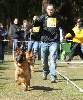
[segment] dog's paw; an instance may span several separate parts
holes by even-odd
[[[21,85],[21,82],[17,80],[15,82],[19,85]]]
[[[24,91],[27,91],[29,89],[25,88],[24,87]]]
[[[33,66],[29,67],[31,68],[31,72],[35,73],[34,67]]]
[[[33,71],[32,69],[32,73],[35,73],[34,69]]]

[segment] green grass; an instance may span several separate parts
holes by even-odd
[[[82,93],[75,87],[74,87],[69,81],[67,85],[67,80],[66,80],[60,76],[58,75],[57,74],[58,80],[57,78],[57,83],[50,83],[50,75],[48,75],[48,79],[46,80],[42,80],[42,68],[41,61],[36,61],[35,67],[35,71],[37,72],[33,73],[32,74],[31,83],[31,87],[30,91],[28,91],[24,92],[22,87],[17,85],[14,80],[14,70],[15,72],[14,62],[12,60],[12,56],[10,55],[5,55],[5,61],[4,63],[0,63],[0,100],[83,100],[83,93]],[[57,71],[58,71],[69,78],[71,80],[77,85],[81,88],[83,89],[83,65],[81,64],[69,64],[71,65],[63,64],[58,64]]]

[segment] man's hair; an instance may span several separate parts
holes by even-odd
[[[23,23],[27,23],[28,21],[27,20],[23,20]]]
[[[53,4],[47,4],[47,5],[46,9],[48,6],[53,6],[54,10],[55,9],[55,5]]]

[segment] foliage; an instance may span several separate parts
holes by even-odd
[[[8,24],[14,20],[14,18],[18,17],[16,18],[18,18],[20,23],[22,23],[22,20],[25,19],[30,19],[31,20],[34,14],[38,14],[41,13],[42,4],[42,0],[38,1],[40,0],[29,0],[31,1],[25,0],[0,0],[0,8],[1,6],[0,13],[0,21],[4,23],[4,24]]]
[[[4,23],[4,25],[9,25],[11,21],[12,23],[13,19],[17,17],[18,18],[20,23],[22,23],[22,20],[25,19],[31,20],[34,15],[41,15],[42,11],[42,2],[45,3],[47,2],[45,1],[49,1],[49,3],[52,3],[56,5],[56,9],[58,13],[62,16],[63,16],[63,18],[67,20],[70,25],[72,26],[72,21],[77,19],[79,17],[83,17],[83,0],[28,0],[30,1],[26,0],[0,0],[0,22]]]

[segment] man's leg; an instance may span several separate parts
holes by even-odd
[[[54,43],[52,42],[51,41],[49,49],[50,55],[50,73],[51,83],[52,83],[56,82],[56,66],[57,68],[56,62],[58,54],[57,55],[58,51],[58,49],[59,45],[58,47],[59,43],[55,42]]]
[[[39,45],[38,48],[39,46],[38,51],[38,60],[41,60],[41,43],[39,41]]]
[[[48,60],[48,53],[49,55],[48,48],[48,43],[41,43],[41,57],[43,69],[43,80],[46,80],[47,78],[48,73],[49,75],[49,71]]]
[[[17,39],[13,39],[13,48],[12,46],[13,50],[12,48],[13,59],[14,61],[14,51],[16,47],[17,45],[18,47],[17,42],[18,40]]]
[[[27,47],[28,51],[32,51],[33,47],[34,41],[28,41],[28,49]]]
[[[67,61],[71,61],[74,56],[78,51],[77,52],[77,48],[79,44],[77,43],[75,43],[74,46],[73,46],[68,59]]]
[[[34,41],[33,47],[34,53],[34,64],[35,62],[36,56],[38,52],[38,48],[39,44],[38,41]]]

